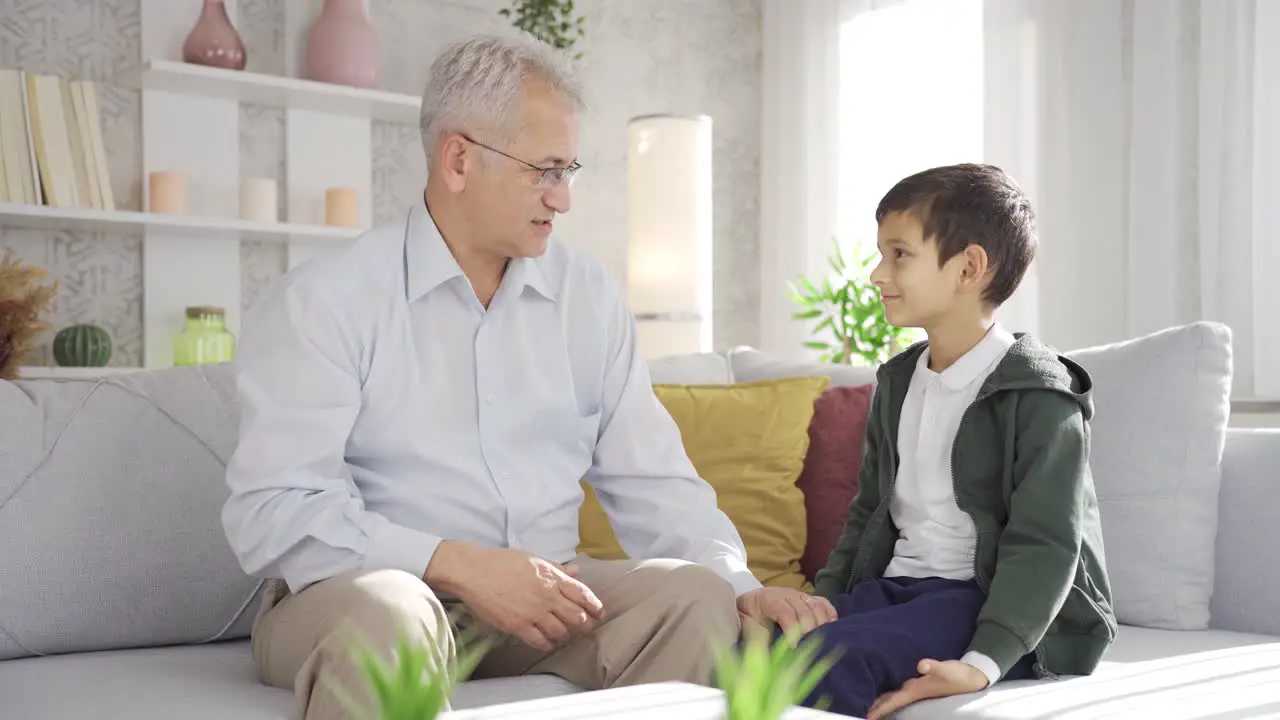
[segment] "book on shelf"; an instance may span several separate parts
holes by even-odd
[[[42,74],[0,67],[0,202],[105,210],[114,210],[115,206],[105,154],[96,84],[51,74]]]

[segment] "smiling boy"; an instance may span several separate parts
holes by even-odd
[[[998,680],[1092,673],[1117,629],[1105,565],[1097,500],[1089,466],[1090,377],[1084,369],[1026,334],[1012,335],[995,321],[995,312],[1015,292],[1036,252],[1035,218],[1029,200],[1003,171],[988,165],[966,164],[930,169],[903,179],[885,195],[876,211],[881,260],[870,277],[881,292],[887,321],[897,326],[922,328],[928,336],[879,368],[856,497],[840,541],[816,579],[816,594],[831,600],[839,619],[814,630],[825,648],[841,652],[837,664],[808,699],[811,704],[826,695],[833,711],[877,719],[918,700],[980,691]]]

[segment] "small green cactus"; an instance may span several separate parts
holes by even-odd
[[[58,365],[64,367],[102,367],[107,365],[112,355],[112,339],[106,330],[98,326],[90,324],[77,324],[62,329],[55,336],[53,342],[53,356]]]

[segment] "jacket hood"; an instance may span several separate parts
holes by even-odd
[[[1074,399],[1081,408],[1086,421],[1091,420],[1094,413],[1092,398],[1093,380],[1082,366],[1026,333],[1014,333],[1015,341],[985,381],[979,393],[979,397],[1002,391],[1023,390],[1043,390],[1059,392]],[[912,345],[882,365],[877,372],[878,377],[890,376],[898,381],[909,382],[919,357],[927,347],[927,340]]]

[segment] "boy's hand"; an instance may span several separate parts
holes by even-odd
[[[738,598],[737,605],[740,614],[758,621],[773,621],[785,632],[796,624],[805,633],[820,625],[834,621],[837,617],[836,611],[826,598],[809,595],[796,589],[777,587],[766,587],[747,592]]]
[[[870,708],[867,720],[879,720],[900,709],[920,700],[977,692],[988,687],[988,678],[982,671],[970,664],[956,660],[938,662],[931,659],[923,659],[918,664],[919,677],[908,680],[900,689],[881,695]]]

